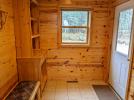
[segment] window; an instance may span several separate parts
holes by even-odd
[[[125,55],[128,55],[130,43],[131,36],[132,26],[133,11],[133,9],[127,9],[129,10],[121,11],[119,17],[118,32],[117,40],[116,51],[121,53]]]
[[[61,21],[62,29],[60,30],[62,30],[61,34],[62,32],[61,36],[62,40],[61,41],[64,46],[64,44],[66,45],[70,45],[70,44],[72,45],[87,44],[89,43],[89,33],[88,35],[89,31],[90,24],[91,12],[88,10],[62,10],[61,13],[62,20]]]

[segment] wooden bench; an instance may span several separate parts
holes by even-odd
[[[40,100],[40,82],[38,81],[23,81],[19,83],[13,90],[13,92],[12,90],[8,96],[7,96],[5,100]]]

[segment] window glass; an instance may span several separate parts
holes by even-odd
[[[67,43],[71,42],[69,43],[86,43],[87,41],[87,29],[85,28],[63,28],[62,31],[62,42],[64,43],[68,42]]]
[[[87,19],[88,15],[88,11],[62,11],[62,26],[87,26],[88,18]]]
[[[127,9],[129,10],[121,11],[120,14],[119,19],[118,30],[117,43],[116,47],[116,51],[126,55],[128,55],[129,48],[131,37],[132,24],[133,10],[134,9]]]
[[[90,11],[84,10],[62,10],[62,15],[61,13],[62,17],[62,44],[87,44],[88,40],[88,36],[89,24]]]

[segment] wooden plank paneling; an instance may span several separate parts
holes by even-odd
[[[46,58],[43,56],[39,56],[41,57],[29,58],[18,58],[17,61],[18,67],[19,81],[29,81],[33,80],[36,81],[40,81],[41,90],[41,94],[42,94],[45,84],[47,80],[47,76],[46,65]]]
[[[132,55],[133,59],[132,64],[131,68],[132,66],[131,70],[130,81],[129,87],[128,91],[129,89],[128,94],[128,100],[134,100],[134,49],[133,51],[133,57]]]
[[[72,81],[77,80],[103,80],[103,73],[102,75],[103,71],[103,67],[100,66],[102,65],[98,65],[96,68],[96,65],[92,66],[88,65],[89,66],[84,66],[76,64],[77,65],[69,65],[55,66],[57,65],[52,66],[48,65],[50,67],[47,67],[48,73],[48,80],[63,80],[70,81],[74,80]]]
[[[134,100],[134,65],[132,70],[131,77],[129,90],[128,100]]]
[[[31,46],[32,42],[31,38],[32,32],[31,27],[30,6],[30,0],[13,0],[14,4],[14,14],[15,22],[14,20],[15,28],[16,44],[17,57],[31,57],[32,55],[32,44]]]
[[[109,27],[109,17],[108,0],[100,0],[98,1],[94,0],[82,1],[84,2],[74,0],[70,3],[67,3],[63,1],[59,1],[59,2],[54,0],[48,1],[44,1],[42,0],[40,4],[40,24],[41,44],[41,48],[44,50],[48,49],[47,58],[48,78],[51,79],[63,79],[68,80],[70,76],[69,77],[70,73],[67,68],[73,68],[73,72],[72,79],[78,78],[77,79],[99,79],[103,80],[104,78],[104,69],[106,69],[104,61],[106,58],[107,53],[106,51],[108,47],[107,41],[109,36],[109,32],[111,34],[108,29]],[[90,38],[90,45],[89,47],[79,48],[81,47],[75,48],[71,47],[59,48],[57,42],[58,44],[58,16],[59,18],[58,11],[59,7],[77,7],[81,8],[86,7],[91,8],[92,12],[92,22]],[[83,72],[82,76],[84,76],[81,78],[81,71],[74,71],[81,68],[83,71],[85,67],[89,73]],[[76,66],[80,66],[78,68],[74,67]],[[61,74],[56,74],[59,73]]]
[[[122,4],[128,1],[131,1],[129,0],[111,0],[112,2],[112,3],[113,6],[117,6]]]
[[[4,10],[4,11],[8,12],[8,15],[5,26],[4,27],[1,31],[0,29],[0,100],[2,100],[2,99],[10,90],[17,82],[18,80],[17,74],[16,61],[16,56],[15,43],[14,28],[13,9],[13,4],[12,0],[0,0],[0,10]]]

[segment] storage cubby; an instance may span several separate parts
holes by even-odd
[[[35,20],[34,18],[32,21],[31,19],[31,24],[32,36],[35,35],[39,34],[39,24],[37,19]]]
[[[40,42],[40,38],[38,37],[34,37],[36,38],[32,38],[32,48],[35,49],[40,49],[40,44],[39,46]]]
[[[31,38],[32,42],[31,41],[32,44],[32,49],[33,51],[37,49],[39,50],[40,48],[40,41],[39,26],[39,5],[37,0],[31,0],[30,3],[30,8],[31,22],[31,36],[32,40]]]

